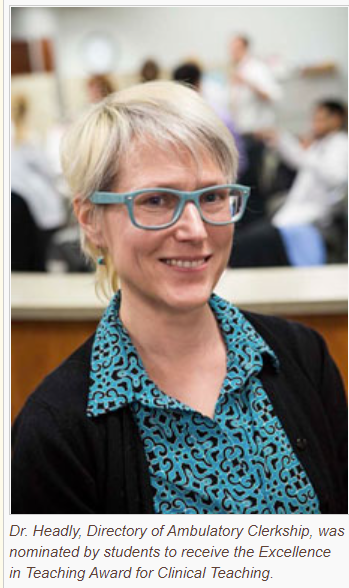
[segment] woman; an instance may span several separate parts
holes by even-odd
[[[345,408],[340,377],[319,336],[304,327],[278,319],[244,313],[211,293],[229,259],[235,223],[243,213],[249,190],[234,184],[238,162],[232,136],[196,92],[172,82],[151,82],[114,94],[92,109],[70,129],[63,146],[63,165],[74,196],[74,209],[82,230],[82,249],[96,262],[98,285],[107,280],[115,290],[116,271],[122,288],[113,297],[93,337],[46,379],[28,401],[14,427],[12,513],[293,513],[346,512],[344,475],[345,457]]]

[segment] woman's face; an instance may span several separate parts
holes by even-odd
[[[207,224],[202,221],[198,211],[193,203],[187,203],[182,215],[176,224],[166,229],[156,230],[146,230],[135,227],[132,223],[125,205],[107,205],[103,211],[101,231],[102,245],[108,250],[117,273],[121,281],[123,297],[130,296],[142,303],[149,304],[159,309],[175,312],[192,310],[206,303],[227,264],[232,244],[233,230],[232,225],[218,227]],[[121,193],[152,187],[165,187],[188,191],[192,191],[208,186],[226,183],[227,179],[217,165],[207,155],[203,156],[200,166],[195,163],[187,151],[162,150],[152,140],[146,145],[135,145],[114,190]],[[194,262],[189,266],[183,262]]]

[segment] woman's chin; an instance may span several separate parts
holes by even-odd
[[[195,288],[188,287],[175,292],[169,292],[166,298],[166,305],[174,311],[181,312],[189,312],[200,308],[205,305],[208,301],[211,295],[211,290],[207,288]]]

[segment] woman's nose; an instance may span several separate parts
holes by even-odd
[[[176,231],[176,235],[178,239],[199,240],[205,239],[207,236],[206,223],[202,219],[199,210],[193,202],[188,202],[185,206],[180,218],[175,225]]]

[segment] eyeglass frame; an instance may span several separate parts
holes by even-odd
[[[225,184],[206,187],[195,191],[184,191],[168,188],[146,188],[126,193],[119,193],[100,191],[93,192],[88,198],[92,203],[101,205],[110,204],[126,204],[132,224],[138,228],[146,230],[160,230],[171,227],[178,221],[182,214],[185,206],[189,202],[193,202],[197,209],[203,222],[216,226],[224,226],[236,223],[241,219],[245,211],[248,199],[251,191],[250,187],[237,184]],[[154,226],[145,226],[137,222],[134,216],[134,201],[137,196],[141,194],[152,193],[152,192],[173,194],[179,197],[179,203],[177,208],[171,221],[162,225]],[[241,190],[241,196],[243,200],[241,210],[236,218],[229,221],[219,222],[210,221],[204,217],[199,200],[202,194],[213,189],[223,189],[225,188]]]

